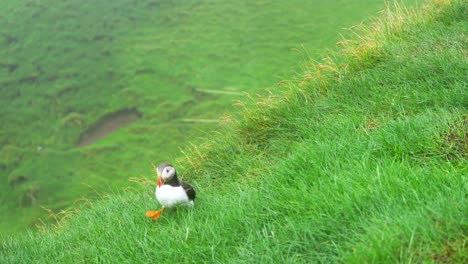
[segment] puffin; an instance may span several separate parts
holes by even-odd
[[[181,204],[191,206],[193,206],[196,195],[194,188],[188,184],[179,180],[177,173],[175,169],[170,163],[165,162],[156,167],[157,179],[157,184],[156,188],[155,195],[160,204],[161,204],[162,208],[156,211],[147,211],[145,215],[153,220],[158,220],[161,214],[166,208],[170,208]]]

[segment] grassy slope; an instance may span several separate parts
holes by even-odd
[[[299,70],[298,63],[301,59],[301,43],[313,58],[323,48],[332,46],[338,39],[337,31],[359,22],[383,7],[381,1],[363,0],[350,3],[313,1],[306,5],[301,1],[193,1],[118,0],[94,2],[49,0],[45,1],[2,1],[0,13],[0,210],[4,213],[0,219],[0,233],[13,233],[36,225],[39,217],[49,220],[45,207],[57,212],[69,206],[81,196],[91,197],[96,191],[102,192],[112,187],[128,186],[128,178],[151,173],[149,164],[171,159],[179,153],[179,147],[210,130],[217,128],[217,124],[201,124],[182,122],[186,118],[217,119],[240,95],[196,93],[191,87],[237,92],[255,91],[269,86]],[[139,121],[108,136],[90,146],[78,149],[74,148],[80,134],[107,113],[126,108],[136,108],[144,115]]]
[[[245,106],[243,118],[230,120],[225,132],[196,148],[178,162],[183,178],[193,183],[200,193],[194,210],[182,208],[165,213],[160,221],[154,222],[144,218],[144,211],[157,207],[150,187],[139,193],[115,193],[76,214],[66,214],[70,219],[60,222],[58,227],[45,230],[43,234],[32,234],[16,239],[4,238],[0,245],[0,261],[5,262],[29,261],[42,262],[95,261],[112,262],[127,260],[138,262],[173,260],[186,261],[212,261],[223,263],[339,261],[359,263],[368,262],[382,263],[436,261],[455,263],[466,262],[467,207],[466,190],[467,159],[466,138],[467,125],[466,52],[467,4],[462,1],[454,1],[450,4],[433,5],[419,14],[387,13],[381,21],[366,29],[358,41],[345,41],[342,54],[333,60],[309,66],[303,79],[283,83],[284,93],[255,99],[252,106]]]

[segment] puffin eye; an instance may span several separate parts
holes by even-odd
[[[166,172],[169,173],[169,171],[170,170],[166,169]]]

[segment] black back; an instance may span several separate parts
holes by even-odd
[[[193,201],[196,197],[196,193],[194,189],[189,184],[182,182],[181,183],[181,184],[187,195],[189,199],[189,200]]]

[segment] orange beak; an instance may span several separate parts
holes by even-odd
[[[157,180],[158,187],[161,187],[163,184],[159,176],[158,175]]]

